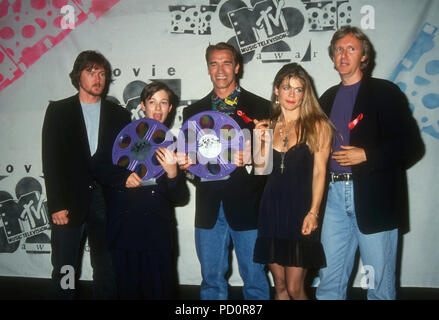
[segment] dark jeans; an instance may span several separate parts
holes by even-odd
[[[62,270],[62,266],[71,266],[74,270],[74,276],[75,282],[79,278],[79,274],[81,259],[80,249],[83,248],[84,234],[84,230],[87,235],[90,249],[90,259],[93,272],[93,294],[95,299],[114,299],[116,296],[116,285],[114,273],[110,256],[106,241],[106,211],[104,198],[102,188],[96,185],[93,190],[89,211],[86,221],[79,227],[71,227],[56,225],[52,225],[51,243],[52,247],[52,256],[51,258],[53,267],[52,278],[56,293],[56,297],[62,299],[75,299],[76,282],[73,289],[66,288],[66,278],[71,274],[66,270]],[[64,289],[61,287],[64,282]]]
[[[137,300],[141,299],[150,300],[171,300],[173,297],[173,285],[172,256],[166,252],[160,253],[153,253],[146,251],[115,249],[110,250],[113,260],[113,265],[115,270],[118,287],[118,298],[124,300]]]

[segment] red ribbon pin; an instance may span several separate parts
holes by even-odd
[[[250,122],[254,122],[253,121],[252,119],[245,115],[245,113],[240,110],[237,110],[237,115],[241,117],[246,124]]]
[[[363,120],[363,113],[360,113],[354,120],[349,123],[349,125],[348,125],[350,130],[354,130],[353,129],[358,123],[362,118]]]

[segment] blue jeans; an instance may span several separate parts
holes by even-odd
[[[228,297],[228,285],[225,276],[229,268],[229,255],[230,239],[232,239],[235,249],[240,275],[244,283],[243,292],[244,299],[249,300],[256,300],[269,299],[269,287],[265,270],[265,265],[253,262],[253,255],[254,247],[257,236],[257,230],[239,231],[232,230],[227,223],[221,202],[217,221],[213,229],[207,229],[195,228],[195,239],[197,255],[201,265],[202,279],[200,295],[200,299],[205,300],[226,300]]]
[[[356,252],[359,246],[363,269],[362,287],[367,288],[367,299],[372,300],[378,299],[389,300],[394,300],[396,295],[395,288],[395,274],[398,234],[398,229],[370,234],[362,234],[358,227],[355,212],[353,189],[353,181],[330,182],[327,204],[322,228],[321,241],[326,255],[327,267],[319,270],[320,283],[316,292],[316,299],[322,299],[339,300],[346,299],[346,291],[349,278],[352,272]]]

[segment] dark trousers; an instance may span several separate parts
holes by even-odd
[[[53,267],[52,275],[52,279],[55,290],[56,297],[62,299],[75,299],[76,281],[79,277],[80,264],[82,255],[79,249],[83,248],[84,236],[86,232],[90,249],[90,259],[93,272],[93,295],[95,299],[114,299],[116,296],[116,284],[111,259],[107,245],[106,238],[106,214],[105,203],[102,188],[97,185],[93,189],[89,212],[86,221],[79,227],[71,227],[56,225],[52,225],[51,243],[52,247],[52,254],[51,258]],[[70,289],[72,285],[71,281],[67,281],[72,274],[68,272],[73,269],[74,271],[74,289]]]
[[[142,299],[149,300],[168,300],[173,299],[173,287],[172,260],[171,254],[165,253],[149,253],[146,251],[132,251],[120,249],[112,249],[111,251],[118,287],[118,293],[119,299],[126,300],[138,300]]]

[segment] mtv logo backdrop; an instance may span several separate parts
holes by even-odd
[[[144,116],[140,106],[140,92],[145,85],[154,80],[166,82],[181,98],[171,130],[176,133],[182,125],[183,109],[206,95],[212,88],[204,57],[206,46],[223,40],[236,47],[243,56],[243,70],[242,87],[268,99],[275,73],[286,63],[299,62],[312,76],[318,95],[340,80],[328,55],[328,46],[333,33],[343,25],[359,26],[370,38],[377,54],[374,76],[394,81],[407,96],[412,111],[421,131],[427,151],[423,159],[408,171],[410,214],[410,232],[404,236],[401,264],[401,286],[439,287],[439,275],[436,270],[439,260],[436,247],[439,222],[437,218],[439,177],[436,167],[439,147],[439,2],[431,0],[213,0],[162,0],[158,1],[130,0],[55,0],[34,1],[0,0],[0,138],[1,142],[0,165],[0,275],[50,278],[51,271],[50,255],[51,215],[48,211],[41,161],[41,131],[44,116],[49,100],[58,100],[76,93],[68,76],[77,55],[83,50],[92,49],[102,52],[112,64],[114,82],[111,86],[108,98],[129,110],[134,121]],[[201,284],[201,275],[194,242],[194,187],[190,184],[191,197],[189,204],[176,210],[178,234],[178,273],[181,284]],[[242,285],[237,267],[236,256],[232,256],[231,285]],[[83,258],[82,279],[92,279],[88,253]],[[360,286],[368,269],[364,266],[358,269],[355,285]]]

